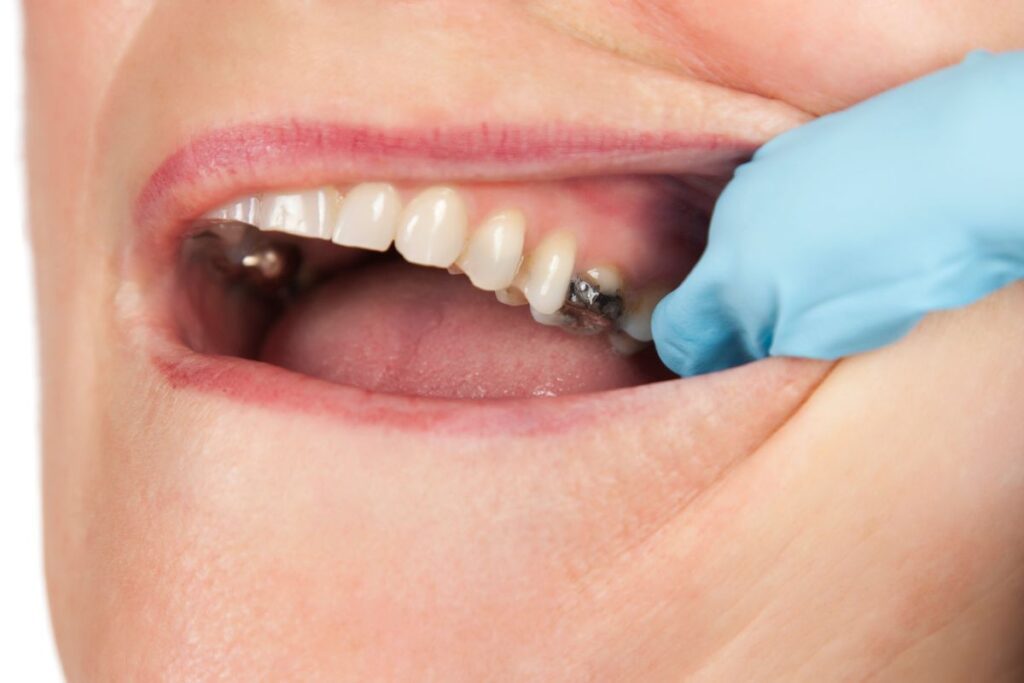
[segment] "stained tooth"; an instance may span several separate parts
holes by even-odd
[[[386,251],[394,239],[399,216],[401,211],[401,204],[397,190],[391,184],[381,183],[365,183],[357,186],[348,193],[342,202],[333,231],[332,241],[340,245],[378,251]]]
[[[528,302],[520,289],[513,287],[502,289],[495,292],[496,298],[500,303],[511,306],[520,306],[527,305]]]
[[[626,309],[618,322],[619,328],[631,337],[639,341],[648,342],[652,340],[651,321],[654,309],[657,304],[666,293],[663,289],[645,291],[639,294],[635,300],[628,301]]]
[[[553,314],[561,308],[566,298],[575,263],[576,241],[571,233],[562,231],[548,235],[532,252],[525,267],[526,273],[523,289],[524,295],[534,309],[545,314]]]
[[[274,230],[309,237],[330,239],[335,222],[340,196],[332,187],[305,191],[281,193],[267,193],[262,196],[256,226],[262,230]]]
[[[250,196],[236,200],[204,214],[203,218],[218,220],[235,221],[252,225],[256,224],[260,204],[258,196]]]
[[[615,295],[621,292],[623,285],[623,279],[621,274],[618,269],[612,266],[599,266],[589,269],[582,274],[582,277],[591,284],[597,287],[602,294],[609,295]]]
[[[468,220],[465,204],[457,192],[449,187],[435,187],[426,190],[412,200],[402,214],[395,239],[395,247],[407,261],[416,264],[446,268],[454,263],[464,247]]]
[[[477,288],[488,291],[502,290],[510,286],[514,280],[522,259],[523,245],[525,237],[525,218],[520,211],[510,210],[493,214],[473,233],[465,250],[459,259],[458,264]]]

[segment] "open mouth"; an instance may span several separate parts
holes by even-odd
[[[426,186],[377,182],[293,191],[272,191],[238,198],[194,221],[182,240],[178,270],[177,320],[184,340],[194,351],[253,359],[336,383],[384,393],[451,398],[515,398],[572,394],[638,385],[670,378],[652,351],[650,321],[654,305],[672,282],[680,280],[699,253],[707,227],[706,200],[682,180],[663,175],[564,179],[531,183]]]
[[[376,174],[347,181],[290,183],[285,177],[238,182],[219,150],[213,162],[224,187],[204,188],[175,205],[177,213],[159,221],[149,245],[150,266],[163,273],[164,329],[190,351],[208,357],[262,365],[377,394],[454,399],[509,399],[591,393],[653,383],[673,378],[658,360],[651,343],[650,320],[655,303],[691,269],[704,247],[711,208],[722,186],[721,157],[741,158],[741,151],[712,145],[696,171],[666,173],[664,155],[641,154],[642,163],[548,167],[515,177],[459,171],[439,178]],[[188,155],[190,164],[203,163],[194,145]]]

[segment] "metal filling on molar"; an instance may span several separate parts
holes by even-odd
[[[624,310],[623,298],[619,295],[602,293],[596,285],[577,275],[571,279],[565,303],[559,314],[565,317],[564,327],[569,331],[584,334],[597,334],[612,329]]]

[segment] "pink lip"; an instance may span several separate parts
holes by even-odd
[[[570,128],[551,126],[500,128],[485,126],[436,130],[386,130],[330,124],[292,122],[245,125],[204,133],[170,156],[155,171],[138,197],[134,212],[139,231],[128,252],[127,270],[165,284],[182,234],[191,219],[215,204],[247,192],[274,186],[311,186],[343,177],[515,179],[618,172],[680,172],[730,168],[750,154],[754,144],[717,137]],[[202,355],[186,348],[176,337],[167,287],[156,286],[145,304],[148,330],[156,335],[148,351],[153,363],[171,387],[189,389],[246,403],[295,412],[322,414],[351,424],[386,425],[399,430],[486,434],[504,433],[535,434],[560,431],[605,419],[610,413],[627,419],[632,414],[669,411],[675,417],[701,413],[718,397],[724,401],[749,387],[769,401],[774,390],[799,381],[804,366],[774,359],[709,377],[661,383],[617,391],[540,400],[460,401],[374,394],[304,376],[258,362]]]
[[[756,143],[713,135],[693,135],[665,132],[640,132],[552,125],[520,126],[481,125],[438,129],[386,129],[291,120],[235,126],[203,133],[172,154],[154,172],[139,195],[134,210],[135,221],[162,250],[179,237],[174,226],[235,195],[263,187],[313,185],[342,178],[512,180],[532,178],[635,172],[642,173],[726,172],[752,153]]]
[[[267,409],[327,418],[333,421],[359,427],[386,427],[397,432],[445,435],[538,437],[600,428],[612,418],[615,422],[642,424],[657,417],[681,425],[702,422],[709,415],[731,414],[741,406],[784,407],[788,401],[785,388],[811,388],[823,375],[821,364],[809,361],[775,358],[710,375],[597,393],[535,399],[454,400],[378,394],[309,377],[255,361],[202,355],[178,346],[155,353],[152,360],[171,388],[183,388]]]

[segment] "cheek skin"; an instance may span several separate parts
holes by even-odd
[[[815,115],[839,109],[932,70],[957,62],[971,49],[1009,50],[1024,47],[1024,3],[974,0],[914,0],[895,2],[872,0],[851,5],[823,0],[769,0],[753,3],[742,0],[613,0],[597,4],[581,0],[534,0],[529,7],[542,18],[596,44],[632,58],[748,92],[782,100]]]
[[[106,306],[113,296],[110,256],[95,235],[89,175],[107,152],[95,143],[96,118],[135,27],[154,2],[35,0],[26,4],[29,50],[29,167],[43,357],[47,568],[55,630],[70,680],[152,680],[229,675],[313,681],[327,671],[348,671],[365,680],[395,665],[412,680],[428,666],[465,674],[470,661],[485,679],[501,669],[553,680],[675,680],[688,671],[716,680],[757,680],[760,664],[813,679],[980,680],[1019,665],[1024,548],[1024,437],[1020,424],[1024,294],[1019,286],[967,310],[935,317],[899,346],[839,364],[799,414],[751,457],[724,472],[706,472],[671,515],[651,500],[651,487],[661,485],[659,503],[674,482],[662,472],[620,457],[622,478],[636,477],[625,518],[623,500],[607,494],[599,510],[577,491],[526,490],[510,477],[494,490],[468,476],[457,485],[427,465],[406,470],[401,481],[352,471],[314,480],[251,464],[275,460],[278,443],[293,443],[294,433],[266,434],[258,415],[197,409],[186,397],[166,395],[123,361],[107,330]],[[1022,3],[862,3],[852,17],[830,2],[565,2],[585,32],[608,12],[626,12],[640,42],[618,34],[625,22],[604,23],[603,36],[625,55],[642,45],[642,58],[778,97],[815,112],[834,108],[954,58],[976,40],[993,47],[1021,46]],[[423,517],[430,510],[465,510],[464,526]],[[373,453],[381,445],[354,434],[346,447]],[[330,451],[311,440],[306,451],[329,465]],[[427,617],[443,620],[437,630],[419,629]]]

